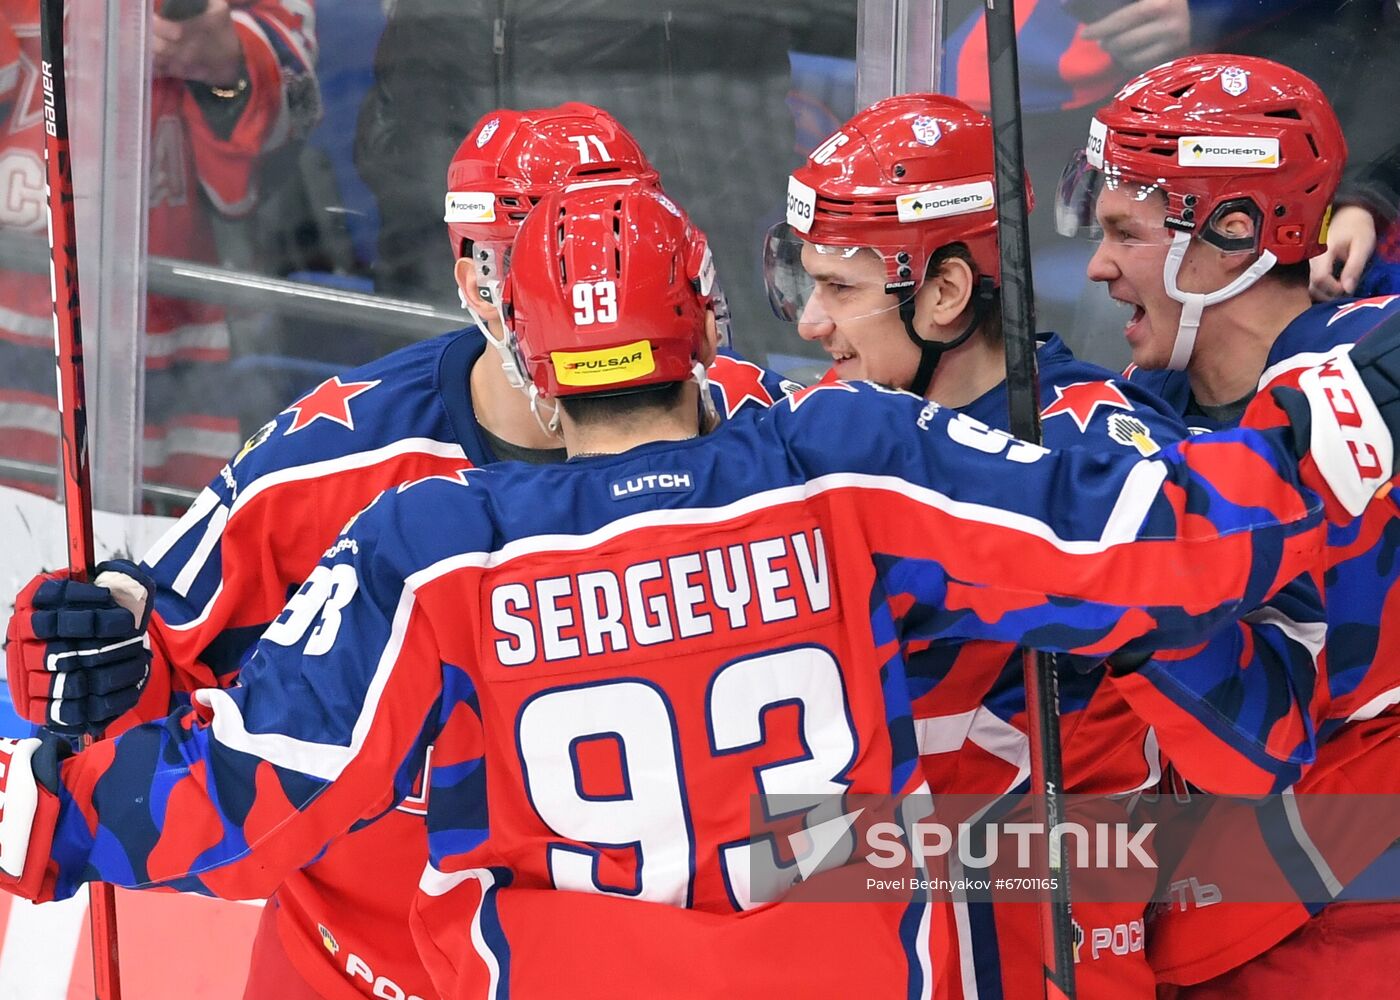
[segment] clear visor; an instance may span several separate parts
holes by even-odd
[[[1125,178],[1109,165],[1099,167],[1090,162],[1087,153],[1081,149],[1066,168],[1058,187],[1055,208],[1056,229],[1063,236],[1100,242],[1108,239],[1120,244],[1158,246],[1169,245],[1175,233],[1165,225],[1168,204],[1166,193],[1161,182],[1147,183]]]
[[[764,248],[764,271],[770,306],[779,318],[803,327],[840,324],[845,325],[887,315],[914,297],[923,276],[911,277],[909,286],[887,291],[890,280],[887,263],[900,251],[874,247],[836,247],[806,241],[786,223],[780,223],[768,231]]]

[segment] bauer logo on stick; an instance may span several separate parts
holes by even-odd
[[[45,128],[47,133],[52,136],[57,136],[53,75],[51,65],[46,59],[42,63],[42,80],[44,95]]]

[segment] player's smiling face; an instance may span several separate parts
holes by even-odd
[[[908,388],[918,367],[921,351],[909,340],[899,314],[897,298],[885,291],[885,263],[872,250],[862,249],[848,257],[838,253],[823,253],[810,243],[802,248],[802,265],[816,284],[799,320],[798,329],[802,338],[819,344],[831,358],[836,376],[848,380],[867,380],[899,388]]]
[[[1106,283],[1110,297],[1133,310],[1123,329],[1135,364],[1146,369],[1163,369],[1171,356],[1183,306],[1168,296],[1164,281],[1164,268],[1172,236],[1163,223],[1166,207],[1165,199],[1158,194],[1139,201],[1135,187],[1126,186],[1101,192],[1095,212],[1104,236],[1088,265],[1087,275],[1091,280]]]

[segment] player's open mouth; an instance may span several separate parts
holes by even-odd
[[[1139,334],[1146,315],[1145,308],[1140,304],[1127,300],[1114,297],[1115,303],[1131,310],[1131,315],[1124,325],[1124,336],[1132,343]]]

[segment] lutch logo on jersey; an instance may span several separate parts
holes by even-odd
[[[688,472],[664,473],[648,473],[612,481],[609,487],[609,492],[612,499],[617,500],[657,493],[680,493],[691,492],[694,488],[692,475]]]
[[[539,577],[519,580],[520,569],[501,568],[496,583],[484,587],[485,612],[491,623],[486,638],[499,664],[511,668],[625,651],[805,618],[833,609],[833,592],[828,556],[821,529],[814,527],[773,537],[624,563],[627,554],[619,554],[611,567],[599,569],[597,552],[574,573],[553,555]]]
[[[650,343],[646,340],[595,351],[573,352],[555,351],[550,354],[558,381],[563,385],[578,386],[608,385],[644,377],[655,370],[655,363]]]

